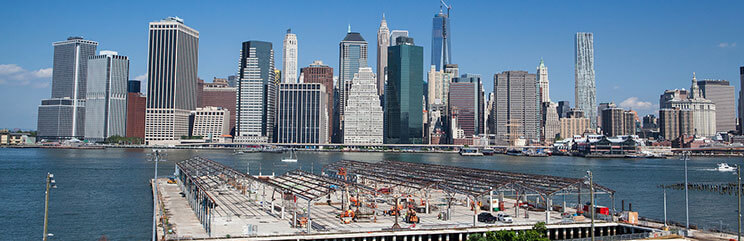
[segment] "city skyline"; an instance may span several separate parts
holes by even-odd
[[[482,2],[465,3],[453,2],[452,9],[453,48],[458,51],[454,63],[459,64],[462,73],[474,73],[487,76],[509,70],[531,70],[541,56],[550,65],[551,101],[573,100],[572,38],[575,32],[594,32],[597,92],[597,103],[614,101],[623,107],[637,110],[640,115],[656,112],[659,106],[655,104],[658,93],[666,89],[687,88],[690,72],[696,71],[700,79],[725,79],[739,90],[738,66],[744,64],[742,50],[736,43],[744,35],[740,32],[728,31],[736,18],[731,8],[713,7],[695,3],[684,2],[671,6],[656,3],[594,4],[578,7],[576,16],[565,17],[556,23],[547,23],[546,18],[555,17],[559,10],[577,8],[577,4],[546,3],[529,12],[542,17],[519,22],[504,21],[509,15],[486,19],[485,10],[492,3]],[[279,47],[287,27],[291,27],[303,41],[304,48],[300,48],[298,66],[306,66],[316,59],[329,63],[336,63],[338,54],[335,45],[343,36],[348,25],[368,39],[374,37],[383,12],[391,29],[408,30],[410,36],[418,40],[428,54],[430,45],[431,17],[439,11],[439,3],[403,2],[399,7],[381,6],[362,8],[368,3],[340,4],[331,8],[355,6],[366,11],[352,11],[336,17],[322,17],[317,25],[296,20],[307,12],[291,17],[269,17],[278,20],[276,24],[251,28],[250,33],[230,36],[222,32],[234,26],[230,23],[215,25],[214,21],[227,18],[199,11],[197,7],[185,7],[170,11],[147,10],[107,24],[117,26],[121,31],[113,32],[101,31],[102,25],[90,22],[78,23],[84,19],[75,17],[59,20],[64,28],[37,27],[42,33],[27,32],[23,26],[45,20],[47,16],[21,23],[19,15],[33,10],[31,5],[17,5],[5,14],[8,25],[0,28],[17,36],[33,36],[33,39],[21,38],[4,40],[4,54],[0,59],[0,90],[6,101],[20,99],[21,104],[7,108],[10,114],[0,118],[0,127],[35,129],[36,114],[34,110],[40,99],[48,98],[51,85],[51,43],[67,37],[81,35],[88,39],[101,43],[100,49],[114,49],[131,58],[130,78],[142,77],[145,71],[147,55],[146,24],[168,16],[178,16],[184,18],[189,26],[199,30],[210,39],[200,42],[198,77],[205,79],[235,75],[236,44],[248,40],[267,40]],[[516,32],[544,25],[557,27],[530,36],[526,41],[516,41],[499,38],[492,30],[505,28]],[[713,8],[717,11],[700,11],[695,21],[672,15],[673,11],[663,11],[653,16],[640,16],[644,13],[670,7],[678,12]],[[630,9],[639,14],[638,19],[625,19],[611,11]],[[528,53],[512,58],[503,58],[513,51],[522,51]],[[491,36],[493,45],[473,44]],[[114,19],[122,16],[92,14],[103,19]],[[637,91],[629,87],[643,83],[649,87]],[[594,18],[594,23],[581,22],[580,18]],[[376,58],[369,58],[369,65],[375,69]],[[227,6],[213,6],[221,11],[230,11]],[[53,2],[48,9],[40,9],[40,16],[54,7]],[[637,26],[642,21],[653,23],[649,26]],[[490,87],[491,81],[486,77],[483,84]],[[426,53],[424,63],[431,63]],[[403,11],[413,6],[416,11]],[[623,24],[610,24],[622,19]],[[16,49],[28,49],[23,54]],[[76,24],[63,24],[73,20]],[[628,38],[641,35],[645,38]]]

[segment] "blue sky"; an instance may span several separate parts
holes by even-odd
[[[452,0],[452,57],[463,73],[482,74],[487,93],[492,91],[493,74],[508,70],[525,70],[534,73],[541,57],[549,68],[552,101],[574,100],[573,36],[578,31],[595,32],[595,61],[598,102],[614,101],[637,110],[640,114],[653,113],[658,106],[658,96],[666,89],[689,88],[692,72],[697,72],[698,79],[727,79],[739,90],[738,66],[744,65],[744,30],[742,26],[744,1],[468,1]],[[344,37],[348,23],[370,43],[370,66],[375,68],[376,33],[381,17],[385,13],[390,29],[407,29],[417,44],[425,47],[425,63],[429,63],[432,17],[440,10],[438,1],[319,1],[8,1],[0,9],[0,97],[0,128],[36,129],[37,105],[50,95],[53,42],[63,40],[70,36],[81,36],[99,42],[99,50],[114,50],[130,58],[130,79],[146,73],[147,23],[169,16],[183,17],[186,24],[200,31],[199,76],[208,81],[215,77],[223,77],[236,72],[241,41],[261,40],[274,42],[277,68],[281,68],[281,45],[287,27],[299,36],[299,67],[305,67],[317,58],[338,69],[338,42]]]

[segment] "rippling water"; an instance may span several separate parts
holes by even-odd
[[[152,197],[148,182],[153,175],[153,163],[146,160],[149,150],[139,149],[69,150],[35,149],[14,149],[0,148],[0,240],[33,240],[41,238],[43,229],[45,174],[52,171],[59,187],[51,192],[49,230],[55,236],[50,240],[96,240],[104,235],[113,240],[147,240],[151,237]],[[684,182],[684,163],[675,159],[589,159],[569,157],[531,158],[499,155],[486,157],[464,157],[454,154],[373,153],[337,153],[297,152],[299,163],[281,163],[282,154],[260,153],[234,155],[231,151],[199,150],[167,150],[167,162],[160,163],[159,176],[167,176],[174,172],[174,162],[198,155],[218,161],[242,171],[249,169],[255,176],[260,170],[263,174],[280,173],[297,168],[319,172],[323,165],[342,159],[365,161],[394,160],[447,165],[579,178],[584,176],[586,170],[592,170],[597,183],[616,190],[616,208],[620,210],[621,199],[633,204],[634,211],[639,211],[641,216],[663,219],[662,191],[657,185]],[[690,191],[690,222],[706,228],[717,227],[722,223],[725,229],[736,230],[736,196]],[[706,183],[735,182],[737,175],[712,171],[718,162],[741,163],[737,158],[693,158],[689,163],[689,182]],[[668,217],[672,220],[685,222],[684,191],[670,191],[668,193]],[[598,205],[611,206],[606,198],[600,198]]]

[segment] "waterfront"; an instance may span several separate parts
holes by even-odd
[[[150,188],[147,183],[153,172],[153,163],[145,161],[149,150],[139,149],[67,150],[42,149],[0,149],[0,193],[3,197],[0,222],[0,240],[32,240],[41,235],[43,220],[44,174],[49,171],[55,174],[59,188],[51,191],[49,231],[59,240],[94,240],[104,234],[112,240],[147,240],[150,234],[152,213]],[[531,158],[506,156],[464,157],[454,154],[422,153],[365,153],[297,152],[299,162],[290,164],[279,161],[285,154],[257,153],[235,155],[231,151],[209,150],[167,150],[169,162],[161,163],[159,171],[162,177],[173,173],[174,162],[198,155],[210,158],[243,171],[250,167],[251,174],[257,175],[260,169],[264,175],[299,168],[318,173],[323,165],[342,159],[365,161],[393,160],[428,163],[570,177],[582,177],[586,170],[592,170],[597,183],[616,190],[616,207],[620,210],[620,200],[633,203],[633,209],[640,212],[641,216],[662,219],[662,189],[656,188],[657,184],[672,184],[684,181],[683,162],[675,159],[589,159],[574,157]],[[736,216],[735,212],[736,198],[732,196],[690,191],[691,222],[704,227],[715,227],[722,221],[726,229],[735,230]],[[735,182],[735,174],[712,171],[716,163],[724,161],[734,165],[736,158],[700,158],[690,160],[690,181],[698,183]],[[668,191],[669,219],[684,222],[684,191]],[[607,201],[600,200],[600,205],[609,205]]]

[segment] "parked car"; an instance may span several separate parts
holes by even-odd
[[[491,224],[496,222],[499,219],[495,217],[490,213],[488,212],[481,212],[477,217],[477,218],[479,222]]]
[[[500,213],[496,216],[498,217],[498,221],[505,223],[512,223],[513,221],[512,217],[509,215],[501,213]]]

